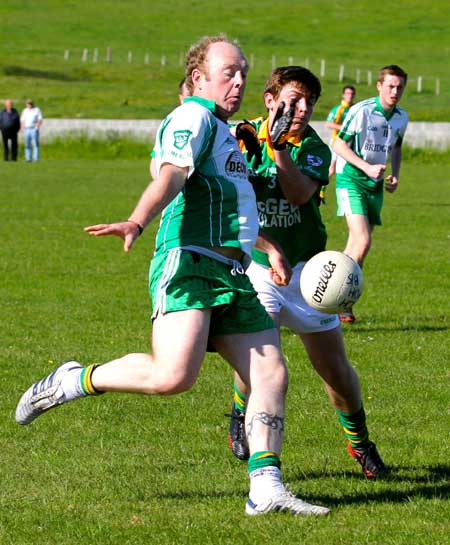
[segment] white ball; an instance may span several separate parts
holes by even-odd
[[[300,282],[300,289],[303,297],[308,305],[315,309],[325,313],[332,314],[346,311],[356,303],[361,295],[363,287],[363,276],[361,268],[354,260],[344,253],[336,251],[323,251],[311,258],[305,265],[301,273]]]

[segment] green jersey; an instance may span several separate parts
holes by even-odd
[[[249,165],[250,171],[249,178],[255,190],[257,202],[260,229],[266,232],[280,244],[292,267],[299,262],[307,260],[317,253],[325,249],[327,235],[325,227],[322,221],[319,206],[319,198],[320,186],[328,184],[328,172],[331,156],[329,148],[320,138],[313,128],[308,125],[301,139],[291,138],[288,143],[288,148],[294,162],[302,173],[318,181],[317,191],[307,204],[299,205],[294,205],[288,202],[284,195],[278,180],[276,164],[274,160],[273,150],[268,146],[268,139],[267,120],[258,119],[251,122],[257,131],[262,151],[262,163],[255,168],[253,158]],[[254,261],[265,266],[270,266],[266,253],[254,249],[252,256]]]
[[[408,123],[408,115],[403,109],[397,106],[390,112],[386,112],[382,107],[377,96],[357,103],[349,110],[338,136],[347,143],[354,153],[370,164],[387,164],[394,145],[401,145]],[[383,176],[378,180],[370,178],[363,172],[340,157],[338,157],[336,172],[336,187],[345,187],[355,183],[366,190],[378,192],[383,190]]]
[[[330,111],[326,119],[327,122],[334,123],[341,125],[343,123],[346,116],[350,108],[350,104],[343,100],[342,99],[341,103],[333,107]],[[332,144],[338,134],[339,130],[333,129],[331,141]]]
[[[195,97],[189,97],[163,121],[158,131],[154,152],[157,170],[165,163],[188,168],[188,177],[183,188],[171,203],[163,210],[156,241],[156,253],[164,252],[172,248],[187,246],[216,247],[226,246],[238,248],[250,255],[258,233],[258,222],[254,191],[248,180],[248,171],[246,163],[235,138],[230,134],[228,125],[214,115],[216,103]]]

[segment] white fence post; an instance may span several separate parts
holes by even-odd
[[[343,64],[341,64],[339,68],[339,82],[342,82],[344,78],[344,74],[345,68]]]
[[[321,78],[325,77],[325,68],[326,64],[324,59],[321,59],[320,66],[320,76]]]
[[[422,76],[418,76],[417,83],[417,91],[418,93],[422,92]]]

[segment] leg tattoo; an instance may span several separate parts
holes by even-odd
[[[264,425],[268,426],[274,431],[278,431],[281,436],[284,430],[284,418],[277,415],[270,414],[266,412],[260,412],[254,414],[249,422],[247,423],[246,428],[248,438],[252,437],[253,427],[256,422],[260,422]]]

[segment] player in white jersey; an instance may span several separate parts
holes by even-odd
[[[338,156],[336,171],[336,192],[339,216],[345,216],[348,225],[349,235],[344,252],[352,257],[362,266],[370,248],[374,226],[381,225],[381,213],[384,189],[391,193],[397,191],[402,155],[401,148],[408,122],[407,113],[398,105],[407,82],[407,74],[398,65],[389,65],[380,70],[377,84],[378,96],[358,103],[349,110],[343,125],[332,147]],[[340,315],[341,321],[352,323],[356,318],[351,310]],[[391,164],[391,173],[385,177],[389,160]]]
[[[247,412],[247,428],[251,456],[249,462],[250,491],[245,510],[251,516],[282,509],[297,515],[327,515],[330,509],[306,503],[284,489],[280,471],[280,454],[284,425],[284,402],[287,385],[287,373],[274,323],[261,305],[243,267],[259,234],[255,196],[247,175],[246,163],[234,137],[230,135],[226,122],[239,108],[244,94],[248,64],[240,48],[221,35],[204,39],[190,48],[186,64],[186,77],[193,96],[165,119],[158,133],[155,156],[158,177],[147,188],[128,221],[90,226],[85,230],[95,236],[114,235],[123,238],[125,252],[129,250],[146,225],[162,211],[162,217],[150,273],[150,290],[155,308],[152,335],[152,353],[133,353],[101,365],[82,366],[76,361],[66,362],[47,377],[31,386],[21,398],[16,411],[16,421],[27,425],[47,410],[74,399],[106,391],[169,395],[189,390],[197,378],[209,344],[226,359],[251,390]]]

